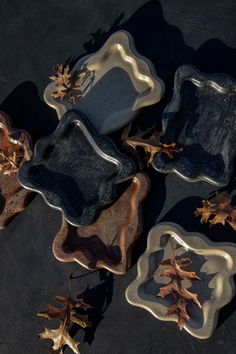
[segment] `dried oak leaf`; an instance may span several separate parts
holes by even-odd
[[[236,230],[236,207],[231,213],[229,218],[227,220],[228,224],[235,230]]]
[[[197,208],[195,212],[194,211],[195,216],[201,216],[200,223],[205,223],[209,222],[212,226],[219,223],[223,225],[227,222],[235,231],[236,229],[236,208],[232,206],[232,200],[228,194],[224,195],[220,194],[221,193],[216,193],[216,197],[214,202],[207,200],[203,200],[202,203],[203,207],[201,208]]]
[[[77,341],[71,338],[69,334],[68,330],[64,323],[61,323],[59,328],[57,329],[49,329],[45,328],[45,331],[38,335],[42,339],[49,339],[53,340],[54,344],[49,350],[50,353],[56,353],[63,354],[63,347],[66,345],[72,349],[74,353],[79,354],[78,347],[79,341]]]
[[[191,258],[182,258],[177,260],[175,259],[168,259],[161,262],[160,261],[160,265],[170,265],[171,267],[161,272],[161,276],[165,276],[175,279],[177,275],[180,279],[185,280],[183,279],[194,280],[200,280],[200,279],[196,274],[195,272],[191,272],[181,269],[181,267],[184,267],[192,263],[190,259]]]
[[[54,344],[49,350],[52,353],[62,353],[65,345],[67,345],[75,352],[73,353],[79,354],[78,347],[79,342],[71,338],[68,331],[68,325],[75,323],[79,325],[84,328],[91,326],[91,322],[88,320],[87,315],[82,315],[77,312],[78,309],[87,310],[91,308],[90,304],[85,303],[83,299],[81,298],[78,299],[66,298],[62,296],[56,296],[55,299],[58,302],[62,304],[62,306],[58,307],[53,306],[49,304],[48,306],[48,310],[40,312],[36,315],[43,317],[50,320],[53,319],[57,319],[61,322],[58,329],[49,329],[45,328],[44,332],[39,334],[39,338],[44,339],[49,339],[53,340]]]
[[[170,308],[169,307],[166,313],[166,316],[169,316],[175,314],[178,316],[178,325],[181,331],[186,321],[190,319],[189,315],[188,315],[186,307],[187,307],[187,304],[185,300],[183,300],[180,296],[176,302],[172,304]]]
[[[197,273],[184,270],[182,268],[192,263],[190,258],[183,258],[179,259],[167,259],[159,263],[162,266],[169,266],[168,268],[159,273],[161,277],[167,277],[172,280],[166,285],[160,288],[160,292],[156,295],[164,298],[169,295],[173,295],[175,300],[175,301],[168,309],[165,316],[169,316],[175,313],[178,317],[178,325],[181,330],[186,320],[189,320],[189,316],[187,312],[187,306],[190,304],[194,304],[200,308],[202,307],[198,299],[198,295],[189,291],[182,286],[182,281],[185,280],[193,281],[198,280],[202,280],[195,274]]]
[[[24,159],[24,154],[21,146],[17,144],[12,143],[9,139],[4,133],[5,132],[1,132],[0,139],[1,144],[0,153],[0,171],[2,171],[4,175],[10,175],[17,172]]]
[[[179,281],[175,279],[172,280],[172,281],[165,286],[160,288],[160,291],[158,295],[163,298],[167,296],[168,295],[174,295],[179,297],[183,299],[194,303],[199,307],[201,308],[201,305],[198,299],[198,295],[189,291],[181,286]],[[194,279],[200,280],[198,277]]]
[[[137,151],[137,147],[144,149],[146,156],[146,160],[145,162],[148,167],[151,164],[156,154],[161,153],[166,154],[170,159],[174,158],[173,153],[180,153],[183,149],[176,147],[176,143],[166,144],[161,143],[160,139],[164,134],[161,132],[157,132],[154,128],[150,128],[144,131],[138,128],[135,136],[129,136],[131,125],[129,125],[123,132],[121,139],[125,142],[123,143],[128,146]]]
[[[52,97],[61,99],[62,101],[66,96],[71,102],[75,103],[76,98],[80,97],[83,93],[81,87],[90,76],[93,73],[89,69],[85,68],[79,70],[74,72],[75,73],[70,73],[70,68],[68,64],[65,68],[62,64],[58,64],[54,70],[55,75],[48,77],[54,82],[57,89],[56,91],[52,93]]]

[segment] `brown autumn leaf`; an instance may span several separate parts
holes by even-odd
[[[232,228],[236,231],[236,208],[232,210],[228,219],[227,220],[227,221]]]
[[[205,223],[209,222],[211,225],[220,224],[225,225],[227,223],[236,231],[236,207],[232,207],[232,198],[227,194],[223,195],[219,193],[216,193],[215,201],[203,200],[202,203],[203,207],[199,208],[194,212],[195,216],[201,216],[200,222]]]
[[[196,272],[187,271],[182,269],[182,267],[185,267],[192,263],[190,258],[182,258],[178,259],[172,258],[174,259],[167,259],[160,262],[160,266],[167,266],[169,267],[160,272],[160,277],[167,277],[171,279],[169,283],[162,287],[157,295],[163,298],[169,295],[174,295],[174,302],[168,309],[165,316],[169,316],[173,314],[176,314],[178,318],[178,327],[182,330],[184,323],[189,320],[189,316],[187,312],[187,305],[194,304],[200,308],[201,306],[197,294],[191,292],[183,287],[182,282],[184,280],[194,281],[197,280],[201,280],[196,274]]]
[[[185,300],[183,300],[180,296],[176,302],[172,304],[170,308],[168,308],[166,315],[167,316],[173,315],[174,314],[178,316],[178,325],[181,331],[186,321],[190,319],[190,318],[187,312],[187,305],[188,305]]]
[[[92,83],[93,77],[93,73],[88,69],[86,67],[72,73],[70,73],[70,68],[68,64],[65,68],[62,64],[58,64],[54,70],[55,75],[48,77],[54,82],[57,89],[56,91],[52,93],[52,97],[58,98],[62,101],[66,96],[71,102],[75,103],[76,99],[80,97],[83,94],[84,90],[82,90],[82,85],[90,78]]]
[[[10,175],[17,172],[23,161],[24,157],[24,153],[21,146],[19,144],[15,144],[10,141],[3,131],[1,131],[0,134],[0,171],[2,171],[4,175]]]
[[[200,279],[196,274],[195,272],[184,271],[181,267],[184,267],[192,263],[190,259],[191,258],[182,258],[177,260],[175,259],[168,259],[161,262],[160,261],[160,265],[170,265],[171,267],[167,269],[165,269],[162,273],[161,271],[161,276],[166,276],[171,278],[174,279],[175,279],[177,275],[180,279],[196,280],[200,280]]]
[[[56,353],[63,354],[63,347],[66,345],[72,349],[74,353],[79,354],[80,354],[78,347],[79,341],[77,341],[71,338],[69,334],[68,330],[64,323],[61,323],[59,328],[57,329],[49,329],[45,328],[44,332],[40,333],[39,336],[42,339],[49,339],[53,340],[54,344],[53,345],[49,350],[50,353]]]
[[[78,347],[79,342],[71,338],[68,331],[69,329],[69,325],[75,323],[79,325],[84,328],[91,326],[91,322],[88,320],[87,315],[82,315],[77,312],[78,309],[87,310],[91,308],[90,304],[85,303],[83,299],[81,298],[78,299],[66,298],[62,296],[56,296],[55,299],[57,302],[61,303],[61,307],[56,307],[52,305],[48,304],[48,310],[40,312],[36,315],[43,317],[50,320],[53,319],[57,319],[61,322],[59,328],[55,329],[49,329],[45,328],[44,332],[39,334],[39,338],[44,339],[49,339],[53,340],[54,344],[49,350],[52,353],[62,353],[65,345],[67,345],[72,349],[74,353],[79,354]]]
[[[194,293],[192,293],[186,289],[182,287],[179,280],[175,279],[171,279],[173,280],[165,286],[160,288],[159,296],[163,298],[167,296],[168,295],[174,295],[179,297],[177,298],[181,298],[190,302],[195,303],[200,309],[201,307],[201,305],[198,299],[198,295]],[[201,280],[198,277],[194,279]]]
[[[172,155],[175,153],[180,153],[183,149],[176,147],[176,143],[166,144],[161,143],[160,139],[164,134],[156,131],[155,128],[150,128],[144,131],[143,131],[138,128],[136,135],[129,137],[131,126],[130,124],[123,132],[121,139],[123,140],[124,144],[136,151],[137,155],[137,148],[143,148],[146,154],[145,163],[148,167],[151,164],[156,154],[161,153],[166,154],[171,160],[174,156]]]

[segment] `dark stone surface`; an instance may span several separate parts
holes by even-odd
[[[185,65],[178,68],[175,75],[175,80],[173,97],[163,113],[163,127],[164,137],[163,142],[175,142],[184,150],[172,160],[169,159],[163,155],[157,155],[153,161],[153,167],[157,170],[165,173],[175,171],[184,178],[192,181],[201,180],[205,180],[213,184],[220,186],[228,184],[232,176],[233,170],[233,163],[236,152],[236,80],[229,76],[221,74],[216,74],[208,75],[201,73],[192,66]]]
[[[156,122],[160,130],[163,109],[172,96],[174,74],[179,65],[192,64],[201,71],[208,73],[221,72],[236,77],[235,0],[163,0],[159,1],[133,0],[70,0],[12,1],[2,0],[0,4],[1,18],[0,45],[2,54],[0,58],[0,95],[1,109],[11,114],[17,127],[27,129],[36,138],[51,132],[57,124],[56,112],[42,103],[42,93],[48,82],[50,68],[58,63],[66,61],[69,56],[79,56],[96,50],[103,44],[109,34],[120,28],[126,29],[134,36],[137,50],[152,60],[158,74],[166,83],[166,95],[163,101],[152,107],[144,109],[137,119],[142,129]],[[60,227],[61,219],[59,211],[49,208],[39,195],[25,210],[14,219],[7,229],[0,231],[0,264],[1,274],[0,297],[0,354],[43,354],[51,342],[37,340],[37,335],[45,326],[52,327],[49,322],[36,317],[37,312],[45,309],[45,305],[57,294],[66,295],[68,290],[68,277],[71,272],[82,274],[87,272],[75,264],[62,264],[53,257],[51,247],[54,238]],[[159,321],[146,311],[129,305],[125,299],[125,289],[137,274],[135,264],[126,276],[115,276],[100,271],[73,281],[73,296],[85,291],[85,297],[93,306],[93,328],[86,331],[74,329],[72,335],[83,343],[79,346],[82,354],[232,354],[236,353],[236,297],[220,313],[219,326],[211,338],[205,341],[195,339],[172,324]],[[148,231],[158,221],[171,221],[179,223],[188,231],[200,231],[214,241],[227,241],[236,242],[235,233],[228,227],[201,225],[192,213],[201,203],[201,198],[205,198],[217,188],[204,182],[188,183],[174,175],[159,174],[151,168],[147,171],[152,181],[152,189],[145,205],[144,231],[134,249],[133,265],[144,250]],[[232,182],[226,189],[230,192],[236,190],[236,181]]]
[[[135,165],[132,160],[119,152],[109,137],[99,135],[94,131],[84,116],[75,111],[68,111],[62,118],[56,129],[52,134],[40,139],[36,144],[33,158],[29,161],[23,164],[18,173],[18,178],[22,186],[42,194],[46,202],[53,207],[61,210],[66,220],[74,226],[85,225],[89,225],[94,222],[100,213],[102,208],[112,202],[117,197],[119,185],[129,180],[131,180],[135,173]]]

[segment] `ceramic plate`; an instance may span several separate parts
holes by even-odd
[[[47,104],[56,110],[60,119],[66,111],[72,109],[78,110],[86,115],[96,130],[100,133],[107,134],[117,130],[128,124],[135,116],[139,110],[143,107],[157,103],[162,97],[164,93],[164,84],[160,78],[156,75],[155,70],[151,62],[137,53],[132,36],[128,33],[124,31],[118,31],[111,35],[104,45],[96,52],[92,54],[81,58],[73,68],[72,73],[86,67],[92,73],[82,87],[84,91],[82,97],[76,100],[75,104],[64,98],[63,100],[53,98],[52,95],[56,88],[54,83],[49,84],[45,90],[44,94],[44,98]]]
[[[90,126],[86,119],[75,111],[68,111],[61,120],[55,132],[48,136],[39,140],[36,145],[33,159],[22,166],[19,172],[18,177],[20,182],[25,188],[36,191],[42,194],[45,200],[49,205],[62,211],[65,218],[68,222],[75,226],[92,224],[101,212],[101,208],[112,202],[117,197],[118,185],[133,178],[135,171],[135,166],[132,160],[119,152],[113,143],[111,139],[97,134]]]
[[[55,238],[53,245],[53,253],[58,260],[65,262],[71,262],[76,261],[86,268],[91,269],[105,268],[114,273],[119,274],[125,274],[130,266],[132,247],[142,230],[142,203],[148,192],[150,183],[148,177],[144,174],[138,173],[134,178],[131,184],[115,202],[110,206],[102,211],[100,216],[95,223],[89,226],[77,228],[69,224],[63,219],[61,227]]]
[[[189,181],[205,180],[210,183],[220,186],[228,184],[232,176],[233,168],[233,162],[236,152],[236,80],[228,76],[221,74],[213,74],[209,75],[201,73],[191,66],[183,65],[177,71],[175,77],[174,95],[163,115],[163,131],[166,142],[176,142],[178,146],[182,147],[183,151],[173,160],[168,159],[163,155],[156,156],[153,161],[153,167],[161,172],[175,172],[182,177]]]
[[[194,271],[202,280],[191,283],[185,280],[183,284],[187,290],[197,294],[202,307],[201,309],[194,304],[188,305],[187,310],[191,319],[186,321],[183,328],[192,335],[198,338],[203,339],[210,337],[214,330],[217,324],[219,310],[231,300],[235,292],[233,276],[236,272],[236,245],[228,243],[214,243],[209,241],[204,235],[193,232],[189,233],[184,230],[178,225],[170,223],[160,223],[151,229],[148,238],[147,248],[144,254],[139,258],[138,265],[138,274],[136,278],[128,287],[126,291],[126,299],[133,305],[141,307],[147,310],[160,320],[177,322],[177,315],[166,316],[167,309],[173,304],[173,296],[169,295],[163,299],[157,295],[162,287],[169,283],[169,278],[159,276],[164,267],[160,265],[161,261],[172,258],[174,252],[176,259],[186,257],[191,259],[192,264],[183,270]]]

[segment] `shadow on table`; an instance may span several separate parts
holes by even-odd
[[[56,128],[58,123],[58,119],[55,111],[44,103],[40,98],[37,87],[33,82],[29,81],[25,81],[18,85],[7,97],[0,105],[0,110],[1,110],[9,114],[13,121],[13,123],[16,128],[23,129],[29,132],[34,142],[38,139],[45,135],[52,133]]]
[[[168,23],[164,18],[161,3],[157,0],[151,0],[139,8],[126,22],[122,22],[124,15],[123,11],[116,19],[108,31],[104,31],[100,26],[91,34],[91,38],[88,42],[84,43],[84,47],[88,53],[96,51],[101,47],[111,34],[118,30],[126,30],[134,36],[135,44],[138,51],[143,55],[152,61],[158,74],[163,80],[166,86],[165,96],[161,102],[151,107],[146,108],[140,113],[138,121],[142,126],[149,126],[154,123],[160,124],[161,115],[164,108],[171,98],[175,71],[180,65],[187,64],[192,64],[205,73],[222,72],[236,77],[236,69],[235,65],[236,55],[236,50],[225,45],[222,41],[213,38],[207,41],[196,50],[186,44],[182,32],[179,28]]]
[[[113,274],[105,270],[100,270],[99,273],[100,283],[92,288],[88,287],[83,293],[78,295],[78,296],[83,298],[86,303],[90,304],[93,307],[90,311],[89,319],[92,323],[92,327],[84,328],[85,334],[84,341],[90,344],[92,343],[98,326],[104,317],[103,315],[111,303],[113,295],[113,284],[114,280],[113,278]],[[80,328],[78,325],[73,325],[70,330],[71,337],[74,337]]]

